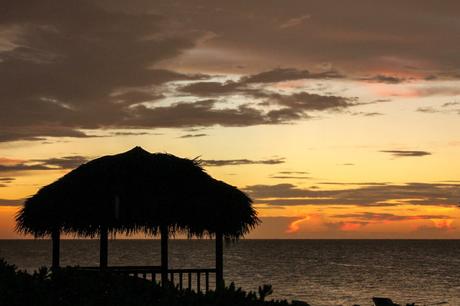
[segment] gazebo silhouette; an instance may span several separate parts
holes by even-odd
[[[54,182],[42,188],[34,195],[26,200],[16,218],[18,231],[25,234],[31,234],[37,237],[52,237],[52,269],[58,269],[60,265],[60,237],[61,233],[93,238],[98,236],[100,240],[100,263],[97,269],[137,275],[151,273],[154,280],[156,274],[161,274],[161,283],[166,284],[174,281],[174,273],[179,274],[180,287],[182,288],[182,274],[188,274],[189,288],[191,284],[191,273],[197,273],[197,286],[199,287],[200,273],[206,274],[206,288],[208,288],[209,273],[215,273],[216,289],[224,286],[223,271],[223,239],[235,240],[243,236],[258,224],[259,220],[249,197],[237,188],[212,178],[201,168],[199,161],[182,158],[162,153],[150,153],[137,146],[129,151],[115,155],[101,157],[86,163],[73,170]],[[139,232],[161,236],[161,266],[137,267],[108,267],[108,233],[134,234]],[[170,234],[183,233],[190,237],[214,237],[216,249],[215,269],[168,269],[168,241]]]

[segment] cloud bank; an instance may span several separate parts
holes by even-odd
[[[292,184],[260,185],[254,185],[248,186],[244,189],[254,198],[256,203],[278,206],[321,205],[346,205],[372,207],[378,207],[404,205],[457,206],[460,198],[460,184],[454,183],[409,183],[400,185],[380,183],[367,183],[363,186],[351,188],[331,189],[305,188],[300,188]]]

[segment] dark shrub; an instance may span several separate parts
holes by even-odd
[[[61,269],[53,274],[45,267],[32,274],[22,271],[18,271],[14,265],[10,265],[0,258],[0,306],[106,306],[227,306],[278,306],[291,305],[286,300],[278,301],[265,301],[266,297],[273,292],[270,285],[259,286],[259,295],[253,292],[246,292],[232,284],[221,291],[197,292],[186,290],[180,290],[174,287],[164,288],[147,280],[133,277],[103,273],[96,271],[83,271],[69,267]]]

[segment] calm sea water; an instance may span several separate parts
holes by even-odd
[[[372,305],[371,296],[387,296],[399,303],[416,302],[422,305],[460,305],[460,240],[243,240],[235,244],[226,245],[224,252],[224,270],[226,282],[232,281],[247,290],[256,290],[259,285],[272,283],[274,291],[273,298],[294,299],[304,300],[315,306],[346,305],[358,304],[365,305]],[[0,240],[0,256],[22,269],[32,270],[50,263],[50,240]],[[109,265],[160,265],[159,241],[139,240],[115,240],[109,242]],[[214,253],[213,242],[208,240],[172,240],[170,244],[170,258],[172,267],[183,268],[189,267],[202,268],[213,267]],[[62,265],[98,265],[98,241],[86,240],[62,240]]]

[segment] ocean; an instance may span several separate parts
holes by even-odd
[[[372,305],[371,297],[376,296],[390,297],[394,302],[402,304],[413,302],[422,305],[460,305],[460,240],[242,240],[238,242],[226,244],[224,250],[224,276],[227,284],[232,282],[246,290],[256,290],[261,284],[272,284],[274,292],[269,298],[307,301],[313,306],[350,305]],[[43,265],[49,266],[51,259],[51,243],[47,240],[0,240],[0,256],[21,269],[32,271]],[[158,240],[110,240],[109,245],[109,265],[160,265],[160,246]],[[171,240],[169,248],[170,266],[174,268],[212,268],[214,264],[214,243],[210,240]],[[98,240],[63,240],[61,244],[61,265],[78,265],[83,266],[98,265]]]

